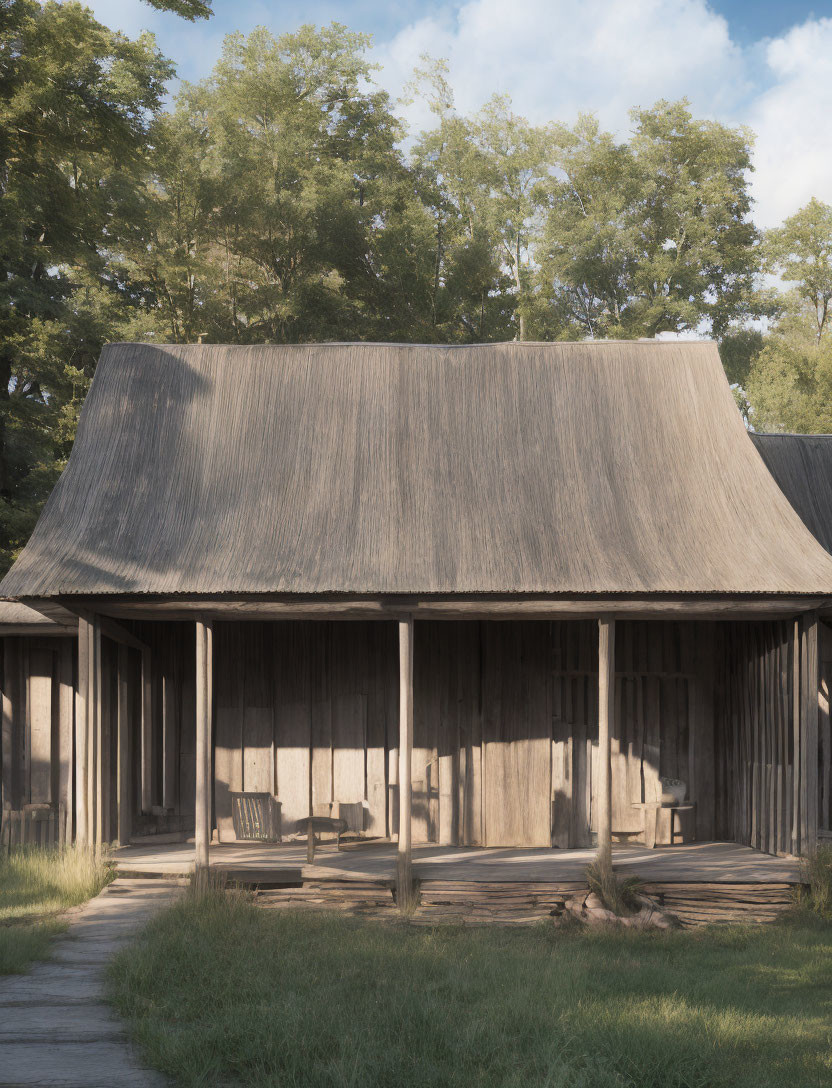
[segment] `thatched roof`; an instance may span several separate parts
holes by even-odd
[[[807,527],[828,552],[832,552],[832,435],[762,434],[752,434],[752,440],[778,484]]]
[[[0,587],[0,595],[27,597],[103,594],[655,594],[826,594],[832,591],[832,560],[808,533],[754,450],[730,395],[715,346],[707,343],[601,342],[574,344],[509,344],[451,347],[359,344],[249,347],[114,345],[105,349],[86,403],[73,453],[27,547]]]

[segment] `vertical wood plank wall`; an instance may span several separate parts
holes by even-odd
[[[832,829],[832,743],[829,702],[832,673],[832,627],[789,621],[761,623],[619,623],[616,650],[616,728],[612,739],[614,836],[634,839],[641,830],[641,813],[632,803],[658,797],[660,775],[683,778],[696,805],[696,838],[739,841],[777,854],[806,849],[813,828]],[[595,829],[591,787],[597,771],[597,642],[594,622],[418,622],[415,626],[413,788],[414,840],[473,845],[588,845]],[[397,832],[397,643],[394,623],[220,622],[215,627],[214,824],[225,841],[233,837],[230,790],[268,790],[281,800],[284,835],[307,813],[344,815],[351,827],[377,836]],[[133,628],[152,647],[152,813],[141,813],[141,654],[102,639],[102,734],[106,831],[192,830],[195,777],[193,625],[143,622]],[[75,639],[10,636],[2,638],[2,783],[5,808],[51,802],[73,812]],[[118,817],[119,708],[128,715],[129,821]],[[811,657],[817,654],[818,685],[812,691]],[[816,791],[816,813],[803,781]],[[128,673],[119,689],[119,660]]]
[[[595,622],[417,622],[414,675],[413,840],[476,845],[587,845],[594,827],[591,799],[593,764],[597,762],[597,643]],[[216,736],[215,773],[215,819],[221,840],[233,838],[230,791],[269,790],[281,801],[284,835],[307,813],[342,815],[352,828],[377,835],[395,834],[397,791],[395,769],[397,686],[395,625],[384,623],[217,623],[215,630]],[[697,803],[698,836],[711,839],[714,827],[713,634],[710,624],[620,623],[616,659],[617,728],[613,740],[613,827],[617,838],[634,838],[641,832],[643,816],[633,803],[658,798],[660,775],[685,778]]]
[[[30,637],[9,635],[1,638],[0,689],[2,693],[2,745],[0,749],[0,765],[2,769],[2,804],[5,809],[20,810],[25,804],[49,804],[70,816],[68,834],[72,833],[71,818],[75,785],[73,760],[74,746],[76,649],[73,637]]]
[[[818,684],[818,624],[811,614],[797,620],[761,623],[724,623],[717,626],[715,721],[716,782],[716,837],[746,844],[770,853],[797,854],[813,849],[818,829],[829,816],[823,813],[825,798],[822,785],[829,748],[829,725],[823,714],[823,686]]]

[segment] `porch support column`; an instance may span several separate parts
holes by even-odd
[[[152,656],[149,648],[144,648],[141,655],[141,764],[140,778],[141,796],[141,811],[146,814],[150,813],[153,803],[153,745],[152,686]]]
[[[817,611],[804,614],[802,625],[802,674],[801,695],[803,707],[801,717],[801,766],[802,794],[801,805],[802,853],[812,856],[816,852],[819,822],[818,807],[818,746],[819,672],[819,629]]]
[[[195,825],[195,869],[206,871],[209,864],[210,820],[211,812],[211,752],[213,679],[212,622],[199,619],[196,624],[196,758]]]
[[[599,625],[599,764],[597,861],[601,871],[611,871],[612,867],[611,736],[614,727],[615,621],[612,617],[600,617]]]
[[[101,762],[102,733],[101,702],[101,631],[98,617],[92,616],[88,619],[80,618],[78,627],[79,671],[78,698],[76,725],[76,839],[79,845],[101,845],[103,828],[102,793],[104,767]]]
[[[124,644],[119,644],[117,662],[117,785],[118,842],[121,846],[128,845],[132,827],[132,806],[130,784],[130,747],[128,694],[129,648]]]
[[[399,824],[396,881],[397,901],[400,910],[407,911],[413,904],[413,886],[411,848],[412,784],[411,770],[413,737],[413,619],[409,618],[399,622],[399,690],[400,698],[399,721]]]
[[[88,764],[88,723],[87,708],[89,700],[89,645],[88,622],[84,619],[79,619],[78,628],[78,686],[76,699],[75,738],[75,825],[77,846],[87,847],[90,842],[90,831],[88,781],[90,772]]]

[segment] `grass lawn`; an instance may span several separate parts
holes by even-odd
[[[59,915],[67,908],[81,904],[98,893],[111,878],[110,871],[104,860],[95,858],[89,851],[72,848],[65,849],[23,848],[0,854],[0,975],[25,971],[32,961],[48,957],[52,938],[67,927]]]
[[[391,1088],[454,1086],[461,1088],[625,1088],[816,1086],[832,1084],[832,925],[808,915],[777,926],[666,933],[596,932],[542,926],[531,929],[418,928],[323,915],[264,911],[240,895],[190,895],[152,921],[143,935],[111,964],[114,1003],[128,1019],[148,1061],[184,1085],[239,1084],[288,1088]]]

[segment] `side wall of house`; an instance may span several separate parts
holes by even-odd
[[[50,806],[61,815],[60,837],[71,835],[74,789],[74,743],[76,647],[72,637],[37,637],[11,635],[0,638],[2,709],[2,744],[0,755],[3,811],[19,812],[31,806]]]
[[[587,845],[597,818],[592,805],[592,781],[597,772],[597,642],[594,622],[418,622],[415,631],[413,791],[414,840],[475,845]],[[215,624],[215,820],[221,839],[232,839],[231,791],[270,791],[281,801],[283,834],[290,834],[307,813],[343,815],[351,827],[378,836],[396,832],[397,654],[395,625],[384,623],[241,622]],[[714,772],[712,687],[714,638],[710,624],[622,623],[618,626],[616,698],[618,726],[613,741],[613,814],[615,834],[625,840],[642,834],[644,814],[637,804],[659,799],[661,775],[683,779],[696,806],[696,837],[714,837]],[[180,744],[180,764],[193,763]]]
[[[808,614],[794,621],[719,624],[717,628],[715,702],[717,836],[775,854],[802,854],[813,847],[817,831],[829,817],[829,730],[828,693],[830,652],[815,616]]]

